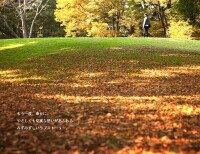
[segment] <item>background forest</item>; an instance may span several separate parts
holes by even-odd
[[[0,4],[0,38],[39,37],[60,37],[64,36],[73,37],[84,36],[95,37],[113,37],[142,36],[142,25],[144,13],[148,13],[151,21],[150,35],[153,37],[166,37],[177,38],[200,39],[200,0],[159,0],[161,1],[153,0],[66,0],[3,0]]]

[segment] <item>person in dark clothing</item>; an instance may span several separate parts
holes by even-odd
[[[143,34],[144,37],[148,37],[149,36],[148,31],[151,26],[150,21],[147,14],[145,13],[144,15],[143,28],[144,31]]]

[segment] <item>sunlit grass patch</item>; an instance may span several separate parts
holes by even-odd
[[[9,49],[16,48],[24,46],[24,44],[10,44],[10,45],[2,47],[0,47],[0,51]]]

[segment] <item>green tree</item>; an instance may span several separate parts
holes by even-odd
[[[56,7],[56,0],[49,0],[49,1],[44,9],[37,18],[34,23],[35,26],[32,26],[32,32],[31,36],[34,37],[40,37],[59,36],[63,36],[66,34],[65,33],[62,26],[61,28],[60,23],[59,23],[55,21],[54,11]],[[0,2],[0,18],[2,22],[0,22],[0,38],[13,38],[23,37],[21,20],[20,19],[18,14],[9,3],[4,2]],[[32,21],[35,16],[35,12],[32,10],[27,10],[26,15],[26,27],[27,31],[31,29],[30,28]]]
[[[0,26],[0,37],[7,38],[19,38],[20,36],[20,21],[16,18],[17,14],[17,13],[10,8],[8,7],[3,7],[3,4],[0,8],[0,21],[1,19]]]
[[[189,19],[191,23],[191,24],[195,24],[199,20],[200,14],[200,1],[198,0],[179,0],[176,4],[176,8],[178,12],[182,15],[183,19],[185,20]]]
[[[43,11],[47,4],[49,0],[12,0],[3,0],[5,1],[1,2],[1,8],[2,8],[6,7],[11,9],[17,13],[17,16],[14,17],[18,18],[19,17],[21,22],[21,26],[23,34],[24,39],[25,38],[30,37],[28,38],[32,37],[33,28],[36,20],[41,13]],[[10,32],[13,33],[11,27],[7,24],[9,23],[7,19],[3,13],[6,13],[2,11],[0,13],[1,13],[0,16],[7,28],[10,29]],[[27,25],[27,18],[29,13],[33,13],[34,11],[34,15],[29,18],[29,20],[31,20],[30,25]],[[18,37],[16,34],[15,37]]]
[[[38,18],[35,24],[37,24],[36,25],[33,31],[34,35],[34,37],[61,37],[65,35],[64,29],[63,26],[60,26],[60,23],[55,21],[55,18],[54,11],[56,7],[56,1],[54,0],[50,0],[45,9]]]

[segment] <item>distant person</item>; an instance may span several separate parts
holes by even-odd
[[[144,15],[143,28],[144,32],[143,30],[143,35],[144,37],[148,37],[149,36],[148,31],[151,26],[150,21],[146,12]]]

